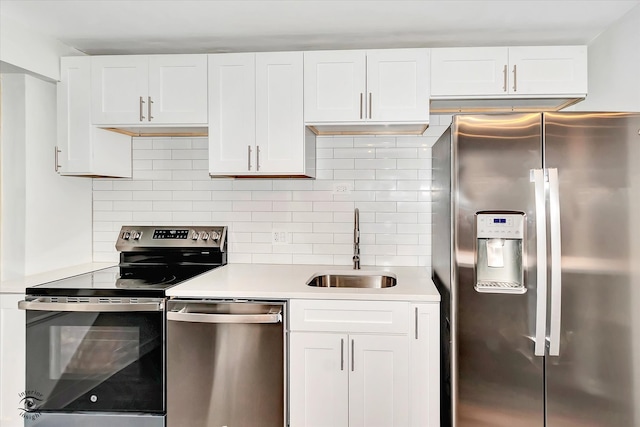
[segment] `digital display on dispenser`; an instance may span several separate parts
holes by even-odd
[[[506,224],[506,218],[494,218],[493,220],[494,224],[497,223]]]

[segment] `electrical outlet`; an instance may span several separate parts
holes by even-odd
[[[272,233],[272,244],[286,244],[290,243],[290,233],[286,231],[277,230],[273,230]]]
[[[352,187],[351,189],[352,185],[349,183],[334,183],[333,188],[333,194],[347,194],[351,193]]]

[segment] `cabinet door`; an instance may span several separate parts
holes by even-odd
[[[0,294],[0,419],[0,425],[4,427],[23,427],[25,422],[20,415],[20,393],[25,393],[25,321],[26,323],[25,312],[17,308],[18,302],[23,299],[23,295],[11,294]]]
[[[315,51],[304,53],[304,122],[328,122],[359,121],[364,120],[365,109],[366,71],[365,51]]]
[[[410,337],[410,367],[411,371],[410,382],[410,427],[440,427],[440,378],[439,305],[436,303],[412,304],[411,309],[414,320]]]
[[[349,427],[400,427],[407,426],[409,421],[408,407],[409,393],[408,340],[407,336],[363,335],[349,335]]]
[[[251,173],[255,172],[255,163],[253,159],[255,147],[255,53],[239,53],[237,54],[219,54],[209,55],[209,161],[210,173],[214,175],[227,174]]]
[[[303,52],[285,52],[283,53],[256,53],[256,158],[255,162],[257,173],[295,174],[304,171],[304,128],[303,105]]]
[[[348,335],[342,334],[303,332],[292,332],[290,336],[290,358],[289,363],[290,427],[349,427],[349,399],[347,347]]]
[[[431,50],[431,86],[430,90],[432,96],[460,96],[503,95],[508,93],[508,79],[509,75],[508,60],[508,49],[504,47],[482,47],[478,48],[439,48]]]
[[[541,46],[539,47],[517,47],[509,48],[510,76],[510,93],[516,94],[537,95],[587,94],[587,46]]]
[[[97,124],[135,124],[147,122],[148,70],[148,56],[131,56],[97,56],[91,58],[92,76],[92,123]]]
[[[365,103],[367,107],[366,116],[369,121],[428,121],[429,117],[429,49],[394,49],[392,50],[381,50],[367,51],[367,97]]]
[[[97,128],[91,124],[91,100],[90,96],[91,80],[91,57],[63,57],[61,61],[61,80],[57,85],[57,115],[58,129],[56,153],[56,170],[60,175],[81,176],[131,177],[132,170],[131,137],[118,133]]]
[[[147,102],[147,121],[154,123],[198,124],[207,122],[207,55],[157,55],[149,56],[149,92]]]

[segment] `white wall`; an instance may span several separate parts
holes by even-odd
[[[588,51],[589,94],[586,100],[575,105],[575,110],[584,111],[633,111],[640,112],[640,5],[638,5],[617,22],[589,44]]]
[[[60,79],[59,57],[64,56],[84,55],[83,53],[56,40],[38,33],[7,17],[0,15],[0,63],[5,63],[18,68],[55,81]]]
[[[2,90],[2,132],[0,136],[0,149],[2,165],[2,191],[0,235],[0,264],[1,268],[0,277],[4,280],[83,263],[91,261],[91,180],[57,176],[53,168],[54,150],[56,143],[56,85],[24,74],[2,74],[1,78]]]
[[[227,225],[230,230],[229,262],[350,265],[353,252],[353,212],[355,207],[360,208],[362,265],[395,265],[430,266],[431,178],[431,147],[450,122],[451,116],[431,116],[431,124],[424,136],[416,137],[317,137],[317,180],[210,179],[208,175],[207,138],[183,139],[134,139],[133,180],[94,179],[94,261],[114,261],[118,259],[114,246],[120,226],[155,224],[179,225],[200,224]],[[271,229],[289,231],[292,243],[288,244],[272,244]],[[335,183],[346,183],[351,190],[349,194],[333,194]]]

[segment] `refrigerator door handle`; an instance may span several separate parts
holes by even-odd
[[[548,169],[549,181],[549,205],[550,227],[550,248],[551,270],[550,327],[549,343],[550,341],[549,356],[559,356],[560,344],[561,316],[561,301],[562,285],[561,281],[562,277],[561,272],[561,237],[560,220],[559,191],[558,170],[554,168]]]
[[[546,323],[547,283],[546,279],[547,269],[546,240],[546,216],[545,193],[545,174],[543,169],[532,169],[530,179],[535,185],[536,243],[536,247],[537,281],[536,285],[537,289],[536,300],[535,339],[534,354],[537,356],[544,356],[546,343]]]

